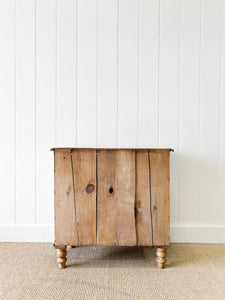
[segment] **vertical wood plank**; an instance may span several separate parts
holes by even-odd
[[[97,243],[100,245],[121,245],[119,246],[128,245],[126,246],[136,245],[136,236],[134,211],[135,201],[135,152],[131,150],[123,150],[113,151],[98,150],[98,158],[97,175],[98,179],[97,202]]]
[[[171,158],[171,223],[174,225],[178,225],[179,221],[179,157],[177,152],[179,143],[179,74],[179,9],[180,11],[179,0],[173,0],[169,1],[165,0],[160,0],[160,27],[159,56],[159,115],[159,147],[170,147],[175,149],[175,153]]]
[[[152,217],[153,239],[153,246],[169,246],[170,222],[169,208],[170,206],[169,199],[170,195],[169,190],[169,179],[170,175],[169,170],[169,159],[170,155],[169,151],[161,151],[151,152],[150,150],[150,163],[151,185],[151,195]]]
[[[139,65],[138,74],[138,116],[138,147],[158,147],[158,88],[159,84],[158,79],[158,68],[159,46],[159,0],[140,0],[139,3],[139,56],[138,67]]]
[[[116,245],[117,241],[116,228],[115,230],[116,208],[116,196],[115,192],[116,178],[116,151],[108,151],[98,150],[97,175],[97,180],[102,184],[98,184],[97,195],[97,243],[100,244]],[[112,188],[111,192],[113,193],[108,192],[110,188]]]
[[[135,201],[136,221],[137,245],[143,246],[148,244],[148,246],[152,245],[152,216],[150,204],[150,187],[149,168],[150,164],[149,163],[148,152],[144,150],[136,150],[136,190]]]
[[[76,149],[72,153],[73,166],[74,176],[75,196],[77,217],[79,245],[91,245],[96,244],[96,150],[80,150]]]
[[[35,0],[18,0],[16,3],[16,58],[16,220],[17,224],[31,224],[35,222]]]
[[[179,134],[180,152],[180,158],[179,163],[180,167],[180,171],[179,175],[180,179],[179,194],[180,203],[179,212],[180,224],[186,225],[189,224],[195,225],[198,223],[199,213],[199,182],[200,178],[199,173],[200,166],[197,162],[199,153],[199,136],[200,132],[199,119],[199,114],[200,74],[200,27],[201,7],[200,0],[189,0],[191,1],[182,0],[180,3],[180,82],[180,130]]]
[[[116,223],[116,229],[118,244],[121,245],[136,245],[136,239],[135,216],[134,212],[135,204],[135,151],[131,150],[130,151],[122,150],[117,152],[117,160],[116,164],[117,170],[117,180],[115,189],[116,189],[118,193],[116,206],[117,204]]]
[[[219,174],[218,170],[219,166],[220,138],[220,100],[221,88],[220,84],[221,62],[221,48],[221,1],[219,0],[212,1],[204,0],[201,7],[202,18],[201,35],[201,81],[200,102],[201,110],[200,123],[201,127],[200,144],[201,166],[200,199],[200,214],[199,219],[201,223],[207,225],[214,224],[218,213],[217,209],[220,198],[218,192]]]
[[[76,46],[77,18],[77,11],[76,0],[57,0],[57,121],[56,125],[57,139],[57,146],[70,147],[76,146],[76,96]]]
[[[98,146],[103,147],[115,147],[117,144],[117,16],[117,11],[118,1],[112,0],[99,0],[98,3]]]
[[[0,2],[0,41],[1,45],[0,50],[0,114],[0,139],[4,145],[0,150],[0,180],[1,184],[0,199],[1,197],[0,206],[0,224],[14,224],[14,214],[15,206],[14,208],[15,186],[15,118],[15,89],[14,66],[15,61],[14,58],[14,1],[12,0]]]
[[[138,66],[138,0],[119,0],[119,7],[118,30],[118,143],[119,147],[131,147],[137,144],[137,101],[138,86],[137,82]]]
[[[97,0],[83,0],[78,2],[78,13],[77,36],[77,142],[78,146],[95,147],[97,140],[97,106],[97,10]]]
[[[74,194],[73,185],[71,153],[70,149],[62,151],[55,151],[55,245],[78,245],[78,234],[76,208],[76,204],[74,201]]]
[[[54,203],[53,198],[54,193],[53,188],[53,172],[54,166],[53,153],[48,150],[55,144],[55,73],[56,69],[55,62],[55,54],[56,30],[55,25],[56,9],[55,0],[40,0],[36,2],[36,67],[37,65],[36,74],[36,224],[52,224],[53,220],[53,214],[54,210],[53,203]]]

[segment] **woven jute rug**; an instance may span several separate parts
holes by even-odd
[[[225,299],[225,245],[199,244],[173,244],[168,251],[168,263],[165,269],[159,270],[155,261],[155,249],[130,247],[82,247],[68,250],[68,259],[67,268],[62,270],[58,269],[55,250],[51,244],[11,243],[2,243],[0,247],[0,299],[127,299]]]

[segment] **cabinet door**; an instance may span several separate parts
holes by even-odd
[[[135,199],[135,151],[131,150],[99,150],[97,157],[97,180],[98,184],[97,189],[97,243],[100,245],[112,245],[129,246],[136,245],[135,213],[134,211]]]
[[[77,149],[72,151],[70,149],[66,150],[56,150],[55,153],[55,245],[92,245],[96,243],[96,151],[94,150]]]

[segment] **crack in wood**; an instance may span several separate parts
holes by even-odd
[[[151,185],[151,166],[150,157],[150,153],[148,150],[148,157],[149,173],[149,182],[150,198],[150,209],[151,225],[151,229],[152,241],[152,245],[154,244],[153,241],[153,227],[152,212],[152,200]]]
[[[98,219],[97,218],[98,211],[98,207],[97,203],[98,204],[97,200],[98,190],[98,151],[96,150],[96,244],[97,242],[97,223]]]
[[[137,225],[137,217],[138,213],[137,202],[136,196],[137,197],[136,193],[137,185],[137,175],[136,171],[137,173],[136,165],[137,153],[135,150],[135,189],[134,193],[135,191],[134,207],[134,219],[135,217],[134,221],[135,227],[136,241],[136,245],[138,245],[138,240]]]
[[[72,149],[71,152],[71,165],[72,175],[73,191],[74,201],[74,205],[75,221],[77,229],[77,242],[79,246],[79,225],[77,219],[76,207],[75,194],[75,189],[74,174],[73,164]]]

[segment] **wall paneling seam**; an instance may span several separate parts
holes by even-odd
[[[119,84],[119,6],[120,8],[119,4],[120,0],[117,0],[117,81],[116,85],[117,93],[117,104],[116,102],[117,108],[117,119],[116,123],[117,139],[117,143],[116,145],[118,148],[119,144],[119,130],[118,117],[119,107],[118,102],[119,92],[118,94],[119,88],[118,90]]]
[[[16,168],[16,161],[17,157],[16,152],[17,139],[16,132],[16,110],[17,106],[16,102],[17,97],[16,96],[17,85],[16,80],[16,1],[18,0],[14,0],[14,38],[13,36],[14,42],[14,83],[14,225],[16,225],[16,215],[17,207],[16,198],[17,200],[16,191],[16,186],[17,178],[16,173],[17,175]]]

